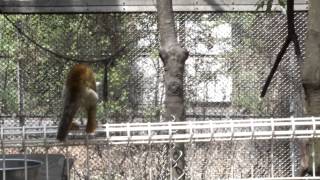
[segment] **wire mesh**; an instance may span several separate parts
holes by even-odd
[[[99,123],[146,122],[160,122],[164,98],[163,75],[164,71],[158,55],[158,35],[156,13],[107,13],[105,14],[58,14],[0,15],[0,122],[2,126],[14,126],[57,125],[61,111],[63,85],[66,73],[76,60],[88,60],[96,73],[100,101],[97,115]],[[191,121],[225,119],[238,119],[258,117],[278,117],[301,116],[302,112],[301,79],[300,69],[302,62],[297,62],[291,45],[285,55],[267,95],[263,100],[259,98],[261,88],[267,76],[286,33],[286,16],[280,13],[256,13],[239,12],[219,13],[194,12],[175,14],[179,42],[191,53],[186,63],[185,84],[186,119]],[[242,141],[214,142],[208,143],[191,142],[185,144],[186,177],[192,179],[219,179],[291,177],[298,167],[299,162],[297,149],[294,141],[282,140]],[[169,165],[170,153],[164,145],[100,145],[53,147],[28,147],[23,151],[19,148],[4,148],[5,155],[26,153],[27,157],[33,154],[62,154],[66,157],[65,166],[64,176],[73,179],[169,179],[171,169]],[[304,56],[304,41],[307,29],[307,12],[295,12],[295,24]],[[82,124],[86,123],[81,112],[76,119]],[[109,58],[113,61],[108,65]]]

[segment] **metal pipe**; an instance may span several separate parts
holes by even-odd
[[[2,160],[3,164],[3,168],[2,170],[3,176],[3,180],[6,180],[6,167],[5,160],[6,162],[5,152],[4,143],[3,145],[4,139],[4,130],[2,126],[1,127],[1,142],[2,156],[3,162]]]
[[[28,180],[27,160],[27,149],[25,145],[26,134],[25,132],[25,128],[23,125],[22,130],[22,144],[24,156],[24,174],[25,178],[23,179]]]

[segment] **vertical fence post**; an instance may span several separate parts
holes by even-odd
[[[5,127],[1,126],[1,140],[2,156],[2,160],[3,166],[2,164],[3,168],[2,170],[3,176],[3,180],[6,180],[6,162],[5,164],[6,159],[5,155],[4,140],[4,128]]]
[[[251,143],[250,141],[251,146],[254,146],[254,139],[255,131],[254,124],[252,119],[250,119],[251,134]],[[254,178],[254,167],[253,162],[254,162],[252,159],[251,164],[251,178]]]
[[[232,119],[229,119],[230,125],[231,137],[230,135],[231,147],[232,155],[231,159],[230,163],[231,161],[231,176],[233,180],[234,177],[234,162],[235,150],[236,152],[235,148],[234,135],[235,131],[234,130],[234,123]]]
[[[271,138],[271,156],[270,154],[271,162],[271,178],[274,178],[274,143],[275,127],[274,120],[275,119],[271,118],[271,129],[272,133]]]
[[[152,146],[151,148],[152,141],[151,143],[152,139],[151,124],[152,123],[148,122],[148,127],[147,125],[148,129],[148,156],[151,160],[152,156]],[[152,169],[150,161],[149,160],[150,165],[149,166],[149,180],[152,180]]]
[[[110,140],[110,126],[107,122],[105,125],[105,131],[106,135],[105,133],[107,144],[107,148],[109,148],[108,153],[108,158],[109,160],[112,156],[111,155]],[[107,174],[107,178],[108,180],[111,176],[111,172],[110,172],[112,168],[111,160],[109,164],[108,162],[108,166],[109,168]]]
[[[86,165],[87,175],[86,180],[90,180],[90,166],[89,159],[90,161],[89,151],[88,136],[88,134],[86,134],[86,144],[85,142],[86,150]]]
[[[295,136],[296,127],[294,119],[291,115],[290,120],[291,118],[291,122],[292,128],[291,126],[292,132],[291,140],[290,144],[291,158],[291,165],[292,177],[295,177],[295,153],[294,151],[295,149],[294,145],[295,139],[294,140]]]
[[[69,171],[70,173],[69,165],[70,167],[69,156],[69,150],[68,145],[65,145],[66,151],[66,158],[65,156],[66,160],[66,166],[67,176],[67,180],[70,180],[70,176]]]
[[[173,156],[174,144],[172,148],[171,146],[172,136],[172,124],[171,122],[167,122],[169,123],[169,142],[168,146],[169,158],[169,168],[170,176],[170,180],[173,180],[173,173],[172,175],[173,171],[172,167],[173,165]]]
[[[316,128],[316,124],[315,119],[316,118],[312,117],[313,128],[312,143],[312,167],[313,177],[317,176],[316,175],[315,170],[316,172],[316,168],[315,165],[316,167],[315,160],[315,144]]]
[[[48,158],[48,153],[47,138],[47,128],[45,123],[44,122],[43,128],[44,138],[45,154],[45,162],[46,176],[46,180],[49,180],[49,169],[48,165],[49,167]]]
[[[19,58],[17,62],[17,78],[18,92],[17,97],[18,95],[18,105],[19,103],[18,109],[18,113],[20,126],[24,126],[25,122],[24,117],[24,100],[23,83],[23,79],[21,71],[20,63],[21,59]]]
[[[25,126],[22,126],[22,146],[24,154],[24,174],[25,178],[23,179],[27,180],[28,178],[28,167],[27,169],[28,164],[26,163],[28,163],[27,158],[27,151],[26,153],[27,149],[25,143],[26,135],[25,130]]]
[[[194,137],[193,126],[192,121],[189,121],[189,138],[190,138],[189,140],[190,146],[189,145],[191,153],[192,154],[194,153],[193,148],[193,135]],[[189,172],[190,176],[190,178],[191,180],[195,179],[193,177],[193,167],[192,169],[193,162],[192,164],[193,160],[191,159],[189,163],[189,167],[190,173]]]
[[[105,127],[106,139],[108,143],[110,140],[110,135],[109,124],[107,124],[109,123],[105,124]]]
[[[215,136],[214,132],[215,134],[214,130],[213,126],[214,128],[213,122],[214,121],[210,120],[210,146],[209,144],[210,148],[215,146],[212,146],[215,144],[213,144],[215,141]],[[202,176],[205,177],[205,175]],[[212,176],[211,177],[212,179]]]

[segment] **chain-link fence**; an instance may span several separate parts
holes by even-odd
[[[158,56],[159,38],[155,13],[108,13],[106,14],[63,14],[6,15],[0,16],[0,121],[2,125],[9,126],[25,125],[29,126],[45,124],[57,125],[61,110],[63,85],[66,73],[73,63],[84,60],[89,62],[96,74],[100,99],[97,116],[99,123],[144,122],[160,122],[164,99],[163,72],[162,63]],[[175,13],[176,25],[179,41],[190,53],[186,66],[185,78],[186,120],[237,119],[259,117],[277,117],[302,116],[301,78],[300,69],[302,62],[297,61],[291,46],[285,55],[265,98],[260,99],[260,92],[286,34],[286,16],[280,13],[253,13],[241,12],[219,13]],[[278,140],[257,141],[194,143],[185,144],[187,165],[185,171],[188,178],[199,179],[256,178],[291,176],[299,163],[296,159],[298,152],[294,146],[294,141]],[[90,145],[86,147],[28,148],[27,153],[62,153],[74,160],[71,177],[75,179],[84,179],[88,175],[93,179],[166,179],[170,174],[168,164],[169,154],[163,154],[163,149],[171,146],[147,145],[131,145],[125,146]],[[295,12],[296,26],[303,54],[307,20],[307,12]],[[6,154],[18,153],[19,149],[7,149]],[[78,117],[81,124],[85,120],[80,113]]]

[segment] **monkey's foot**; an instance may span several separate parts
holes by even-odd
[[[89,134],[94,133],[96,129],[96,125],[97,127],[96,123],[91,123],[87,124],[86,128],[86,132]]]

